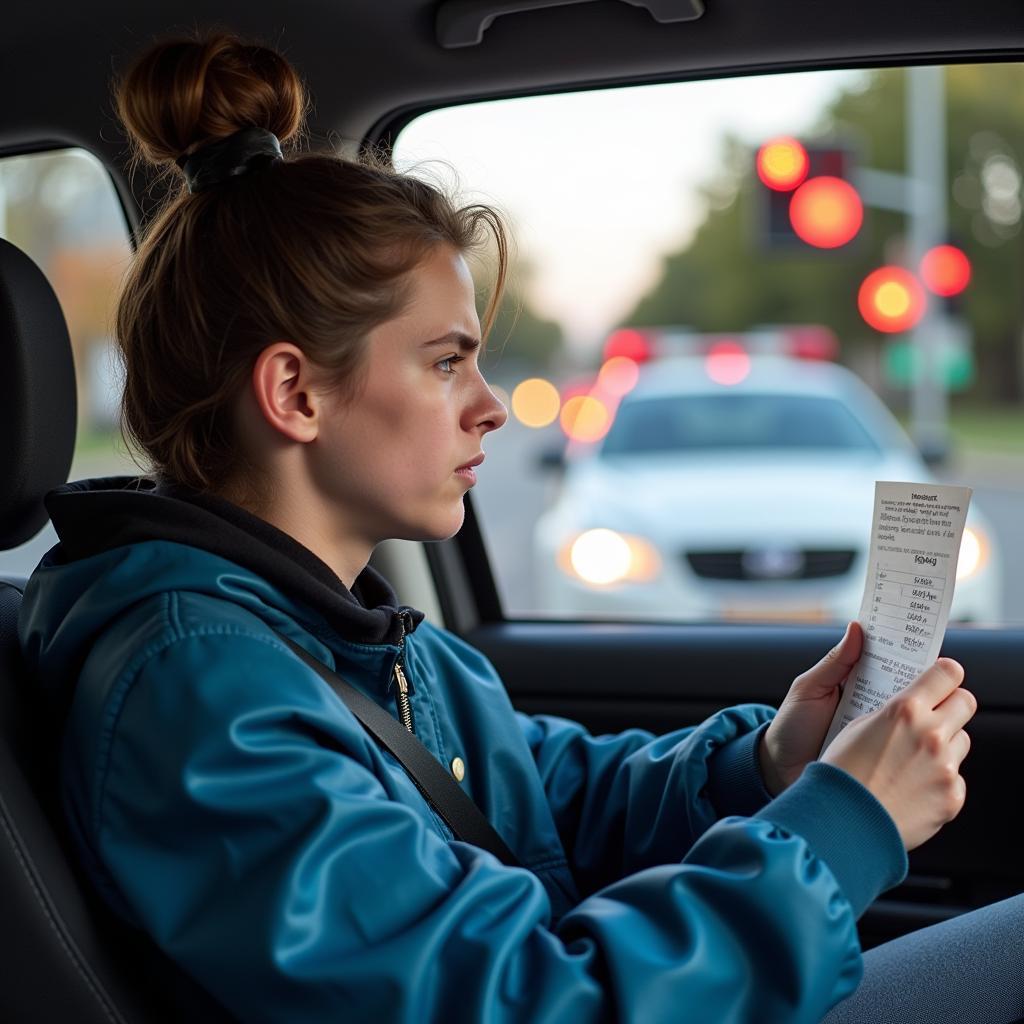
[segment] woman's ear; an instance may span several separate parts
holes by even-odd
[[[311,388],[311,366],[305,355],[293,342],[277,341],[267,346],[258,356],[253,367],[251,378],[252,390],[258,409],[267,423],[287,439],[307,444],[316,438],[319,427],[319,412],[322,400]]]

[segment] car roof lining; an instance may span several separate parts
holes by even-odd
[[[1017,59],[1024,51],[1024,25],[1018,0],[991,0],[974,5],[948,0],[876,0],[823,4],[818,0],[707,0],[704,17],[692,22],[659,25],[647,10],[615,0],[601,0],[497,17],[477,46],[446,50],[436,42],[435,21],[439,0],[346,0],[333,8],[311,0],[293,0],[285,17],[278,6],[228,0],[184,16],[180,3],[155,0],[145,6],[112,0],[94,5],[17,5],[5,13],[5,31],[0,44],[0,87],[6,99],[0,122],[0,149],[10,151],[47,141],[86,146],[112,166],[123,166],[128,152],[112,111],[110,76],[157,37],[217,23],[280,48],[308,80],[315,104],[310,121],[312,139],[343,144],[382,136],[387,126],[405,122],[421,110],[483,98],[767,71],[905,63]]]

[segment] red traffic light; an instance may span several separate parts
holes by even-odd
[[[863,222],[863,204],[857,191],[847,182],[840,178],[829,176],[820,176],[806,180],[795,192],[790,203],[789,213],[793,229],[802,240],[813,246],[821,248],[836,248],[849,242],[855,237]]]
[[[873,328],[886,333],[899,333],[911,329],[921,320],[925,309],[926,297],[923,288],[915,276],[906,269],[892,265],[879,268],[865,278],[858,292],[858,308],[865,321]]]
[[[965,253],[956,246],[946,244],[934,247],[924,254],[920,267],[921,278],[928,289],[939,296],[950,297],[958,294],[965,289],[971,278],[971,265]]]
[[[759,150],[756,159],[756,167],[759,178],[769,188],[779,191],[792,191],[806,178],[809,168],[809,158],[806,150],[802,144],[790,137],[781,137],[765,143]]]

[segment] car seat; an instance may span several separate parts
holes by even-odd
[[[42,707],[21,658],[17,634],[18,612],[26,580],[0,575],[0,890],[4,898],[0,921],[0,1020],[14,1023],[72,1021],[78,1024],[125,1024],[172,1021],[227,1021],[233,1019],[144,935],[122,923],[102,904],[76,862],[59,807],[56,766],[62,724],[52,709]],[[4,424],[0,471],[4,486],[0,506],[0,547],[8,551],[34,536],[47,521],[43,495],[66,480],[74,447],[76,424],[75,376],[69,337],[59,304],[43,273],[16,247],[0,238],[0,346],[6,367],[0,377],[0,415]]]

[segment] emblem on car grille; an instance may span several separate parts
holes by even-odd
[[[760,579],[780,579],[798,577],[802,574],[805,559],[802,551],[786,548],[766,548],[764,549],[751,549],[743,552],[741,560],[742,569],[747,577]]]

